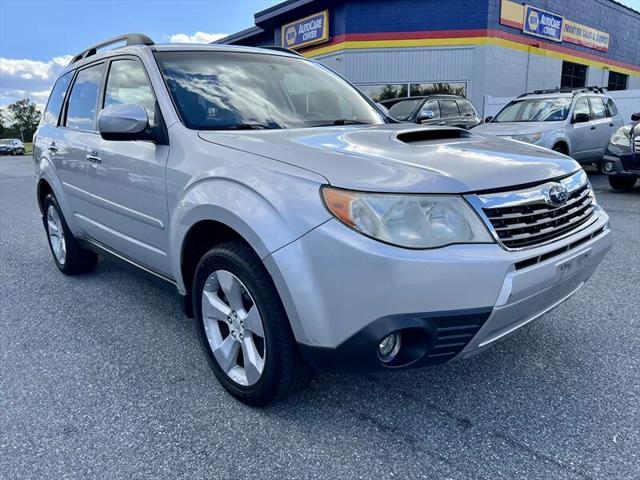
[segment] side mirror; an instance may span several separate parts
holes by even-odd
[[[417,123],[421,123],[425,121],[433,119],[435,116],[435,114],[433,110],[422,110],[418,115],[416,119]]]
[[[486,123],[488,123],[492,121],[494,117],[492,116],[487,116],[484,121]]]
[[[98,117],[98,129],[102,138],[106,140],[122,141],[133,140],[153,140],[152,136],[149,131],[149,119],[146,111],[141,105],[135,104],[121,104],[110,106],[101,111]]]
[[[582,123],[589,122],[590,120],[590,115],[586,113],[578,113],[576,114],[575,114],[572,120],[572,123],[576,124],[577,123]]]
[[[631,120],[634,121],[640,121],[640,112],[638,112],[631,115]]]
[[[384,113],[387,116],[389,111],[388,108],[384,106],[384,105],[380,103],[376,103],[376,105],[380,111]]]

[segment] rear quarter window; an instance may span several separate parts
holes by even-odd
[[[612,117],[618,114],[618,109],[614,101],[610,98],[609,97],[606,101],[607,116]]]
[[[57,127],[61,110],[69,84],[73,76],[73,72],[68,72],[68,73],[60,77],[56,82],[51,92],[43,118],[44,122]]]
[[[441,115],[443,118],[456,117],[460,116],[457,104],[455,100],[439,100],[440,105]]]
[[[470,102],[466,100],[458,100],[457,103],[458,103],[458,107],[462,116],[476,116],[477,114],[474,108]]]

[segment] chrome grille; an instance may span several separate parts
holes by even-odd
[[[492,231],[497,240],[507,249],[519,249],[530,248],[547,243],[585,227],[594,220],[596,205],[591,186],[585,173],[581,171],[558,182],[550,182],[531,188],[510,192],[502,192],[495,194],[478,195],[479,205],[491,226]],[[563,184],[569,193],[565,204],[557,206],[549,202],[547,193],[550,187],[559,183]]]
[[[640,133],[636,133],[636,134],[633,138],[633,142],[634,150],[635,152],[640,153]],[[638,132],[638,130],[635,131]]]

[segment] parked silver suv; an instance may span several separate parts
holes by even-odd
[[[583,164],[593,163],[600,165],[611,136],[624,122],[613,100],[600,87],[587,87],[589,88],[570,89],[541,90],[521,95],[509,103],[494,117],[488,117],[485,123],[475,128],[475,132],[509,138],[545,147],[568,155]]]
[[[312,369],[367,370],[421,366],[473,355],[569,298],[591,275],[611,245],[608,217],[596,202],[586,174],[575,161],[552,151],[458,129],[390,123],[358,90],[320,64],[283,51],[218,45],[158,45],[137,33],[103,43],[78,54],[55,84],[35,141],[37,196],[54,261],[63,274],[85,273],[96,267],[98,253],[110,253],[174,284],[184,299],[185,312],[193,317],[206,358],[220,383],[243,402],[262,406],[303,386]],[[100,53],[100,47],[124,40],[128,45]]]

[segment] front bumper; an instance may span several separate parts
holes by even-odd
[[[549,245],[518,252],[508,252],[496,244],[457,245],[431,250],[409,250],[387,245],[358,234],[335,220],[330,220],[296,241],[270,255],[265,261],[280,293],[302,353],[311,364],[320,369],[339,370],[375,370],[380,368],[417,366],[472,356],[553,308],[576,292],[592,274],[612,245],[607,214],[599,208],[597,221],[571,236]],[[377,358],[376,349],[381,339],[392,332],[405,329],[413,354],[397,365],[384,365]]]
[[[631,148],[615,146],[610,144],[607,148],[603,157],[603,166],[606,166],[606,162],[613,162],[615,168],[611,169],[603,168],[603,173],[610,175],[634,175],[636,176],[640,174],[640,153],[636,152],[634,153]]]

